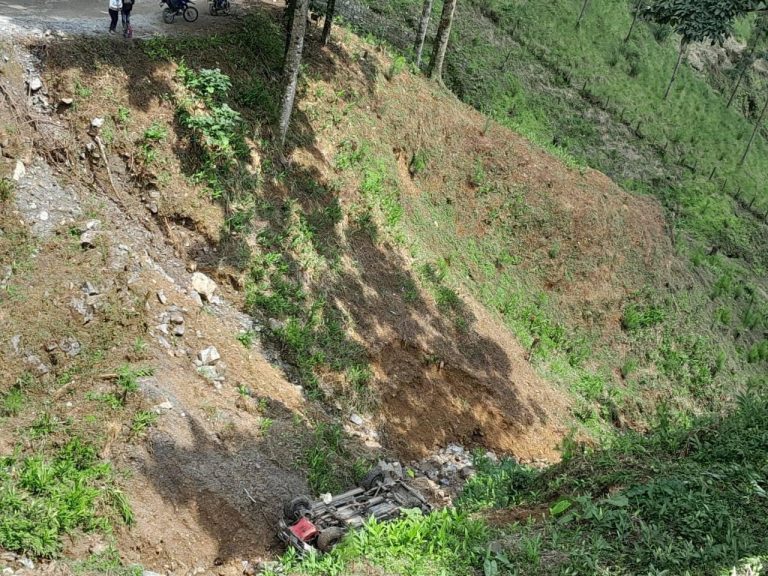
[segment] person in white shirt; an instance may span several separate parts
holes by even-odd
[[[123,6],[122,0],[109,0],[109,13],[111,21],[109,31],[111,33],[115,33],[117,25],[120,12]]]

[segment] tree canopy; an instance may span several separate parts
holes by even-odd
[[[735,19],[750,12],[768,9],[768,1],[764,0],[655,0],[645,10],[647,18],[660,24],[670,25],[682,38],[683,43],[702,41],[708,41],[721,44],[728,37],[732,34],[733,23]]]

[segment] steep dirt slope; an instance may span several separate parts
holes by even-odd
[[[233,565],[236,574],[243,570],[240,562],[274,552],[274,528],[282,500],[307,491],[306,473],[295,466],[302,453],[301,440],[311,433],[304,415],[307,407],[299,389],[266,361],[259,347],[246,348],[234,338],[254,324],[227,301],[226,287],[205,305],[194,294],[187,262],[178,258],[157,224],[127,197],[123,173],[114,171],[115,189],[97,166],[78,160],[80,138],[87,141],[86,126],[70,125],[28,106],[18,58],[27,59],[24,49],[5,48],[12,61],[4,67],[2,121],[5,128],[3,175],[17,177],[13,198],[2,204],[3,291],[0,300],[0,333],[3,337],[0,364],[4,394],[16,382],[21,382],[26,404],[17,418],[0,419],[1,454],[33,448],[24,430],[44,416],[56,424],[45,444],[54,446],[77,434],[100,446],[100,455],[118,466],[135,515],[135,525],[117,535],[123,560],[168,573],[200,572],[216,564]],[[140,393],[122,408],[104,405],[122,365],[151,368],[151,374],[139,379]],[[221,382],[210,381],[195,363],[199,352],[213,345],[222,358],[214,365]],[[106,544],[95,539],[75,540],[65,553],[81,559]],[[148,434],[134,432],[132,417],[141,409],[159,415]],[[259,502],[249,501],[245,489]],[[14,130],[26,124],[32,129]]]
[[[523,281],[552,297],[569,322],[585,326],[603,339],[615,334],[625,297],[666,272],[669,250],[660,212],[653,202],[625,194],[598,172],[571,170],[407,71],[393,73],[394,61],[347,34],[329,50],[310,43],[308,74],[297,112],[291,164],[278,174],[266,170],[276,164],[267,122],[245,106],[238,106],[249,123],[250,171],[264,177],[250,194],[262,203],[295,201],[306,214],[338,203],[343,215],[322,240],[331,245],[341,264],[326,276],[311,268],[301,269],[302,286],[343,310],[348,337],[363,346],[373,374],[366,400],[346,403],[343,378],[325,366],[318,379],[328,402],[308,401],[283,373],[265,360],[261,346],[245,347],[234,338],[246,329],[268,331],[283,320],[257,315],[256,325],[243,311],[251,263],[260,253],[257,229],[270,230],[268,218],[252,214],[255,228],[239,235],[223,233],[234,207],[211,197],[191,177],[196,151],[175,117],[174,99],[178,94],[177,67],[157,45],[134,45],[89,39],[38,45],[50,110],[37,94],[27,99],[20,61],[33,61],[18,47],[3,76],[4,176],[21,166],[12,202],[3,203],[3,253],[9,260],[0,307],[1,373],[8,386],[36,369],[26,409],[17,417],[0,421],[2,453],[10,453],[25,429],[45,412],[63,424],[50,442],[75,433],[89,436],[126,475],[122,482],[136,513],[136,524],[117,534],[123,558],[168,573],[240,571],[240,561],[275,552],[274,525],[282,498],[307,491],[304,451],[317,421],[346,422],[349,410],[362,409],[382,446],[408,461],[454,441],[531,460],[557,460],[558,446],[571,424],[568,391],[545,380],[532,361],[535,345],[515,338],[495,311],[481,307],[470,289],[454,283],[450,314],[431,290],[423,260],[467,268],[476,281],[494,287],[514,266]],[[379,235],[360,233],[353,212],[366,201],[365,170],[342,170],[341,155],[363,149],[382,162],[381,170],[409,218],[399,228],[378,220]],[[123,410],[103,404],[122,365],[152,368]],[[222,42],[188,54],[188,67],[221,67],[236,81],[253,72],[230,63],[231,47]],[[218,281],[220,297],[203,305],[191,291],[193,269]],[[467,258],[467,240],[493,245],[499,256],[491,269]],[[161,414],[147,434],[132,431],[132,417],[142,409]],[[210,345],[221,354],[213,373],[194,361]],[[371,460],[377,451],[348,438],[353,456]],[[76,339],[82,350],[74,357],[61,352],[65,338]],[[489,236],[489,219],[505,220],[504,234]],[[412,170],[412,160],[422,152],[428,157],[427,170]],[[81,557],[89,544],[76,539],[67,552]],[[303,193],[317,183],[328,193],[309,197]],[[323,247],[315,236],[310,248],[322,255]],[[94,118],[106,119],[96,131]]]

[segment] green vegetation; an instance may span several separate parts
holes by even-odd
[[[158,416],[156,412],[140,410],[134,414],[131,425],[131,432],[135,435],[139,435],[145,432],[149,428],[154,425]]]
[[[107,576],[141,576],[145,570],[139,565],[124,565],[121,560],[119,552],[114,546],[111,546],[104,551],[95,553],[83,560],[78,560],[71,563],[70,566],[73,572],[77,575],[82,575],[99,574]]]
[[[765,482],[768,457],[768,406],[763,387],[739,398],[727,416],[702,418],[689,426],[673,421],[661,410],[655,430],[645,437],[631,432],[616,436],[609,446],[595,451],[580,449],[566,453],[563,463],[542,471],[522,466],[509,459],[495,464],[479,454],[475,459],[478,473],[468,481],[454,509],[441,510],[427,517],[412,515],[388,524],[371,523],[349,536],[331,554],[299,563],[291,550],[283,558],[283,566],[300,574],[329,575],[350,573],[350,566],[378,565],[393,574],[414,575],[589,574],[727,574],[729,569],[747,563],[759,564],[758,556],[768,551],[768,501]],[[482,511],[492,508],[519,508],[518,520],[492,530],[482,519]]]
[[[282,568],[292,573],[329,576],[339,576],[350,573],[350,567],[363,562],[386,569],[388,574],[396,574],[405,576],[452,575],[465,575],[482,566],[487,554],[483,548],[487,541],[490,532],[482,521],[469,518],[466,514],[450,509],[444,509],[425,516],[415,512],[394,523],[378,523],[371,521],[361,530],[350,535],[329,554],[320,558],[312,556],[300,563],[294,552],[290,550],[282,559]]]
[[[118,518],[129,525],[132,521],[132,513],[124,496],[114,485],[113,473],[110,464],[99,460],[94,447],[75,437],[57,450],[41,450],[25,456],[13,455],[0,459],[0,509],[4,510],[0,518],[0,546],[8,550],[49,557],[55,555],[60,550],[62,537],[76,530],[109,532],[112,524]],[[40,433],[44,427],[39,422],[32,427]]]
[[[576,408],[575,415],[592,429],[594,422],[618,411],[639,420],[653,405],[640,407],[627,393],[655,390],[671,401],[675,410],[710,409],[757,373],[768,311],[764,282],[768,263],[763,245],[768,198],[759,184],[768,172],[767,140],[761,132],[743,166],[738,163],[757,116],[756,109],[727,107],[725,101],[733,79],[724,74],[700,74],[684,65],[667,102],[661,101],[678,54],[678,42],[666,27],[640,22],[629,41],[624,42],[632,20],[630,2],[592,1],[578,30],[574,27],[582,2],[559,0],[545,6],[523,1],[473,0],[459,5],[444,80],[461,99],[574,165],[598,168],[636,194],[654,194],[669,212],[677,253],[691,259],[698,280],[685,290],[657,285],[650,280],[644,299],[626,304],[621,322],[632,359],[630,367],[602,346],[597,336],[567,320],[551,295],[536,288],[540,278],[527,272],[544,266],[540,257],[512,253],[504,248],[528,229],[544,235],[559,222],[548,207],[526,205],[524,191],[503,188],[500,178],[478,157],[469,180],[477,197],[497,202],[483,238],[461,238],[451,233],[458,214],[439,197],[407,203],[404,227],[427,258],[447,261],[447,284],[466,286],[488,307],[499,311],[547,378],[567,382],[569,389],[590,402],[597,388],[584,386],[595,374],[621,373],[628,387],[608,376],[598,400],[601,410]],[[376,6],[364,21],[356,21],[367,33],[379,34],[406,54],[410,48],[410,30],[422,3],[415,0],[404,0]],[[342,145],[340,168],[360,167],[372,147]],[[561,242],[548,246],[546,256],[556,262],[564,258]],[[414,177],[424,168],[414,152],[408,169]],[[754,80],[746,97],[759,100],[762,82]],[[376,149],[379,164],[388,152]],[[433,18],[441,8],[435,3]]]
[[[4,203],[10,201],[13,195],[14,187],[14,183],[11,179],[5,178],[0,178],[0,202]]]
[[[308,483],[313,494],[319,494],[329,492],[334,493],[345,489],[361,480],[368,471],[368,467],[363,459],[356,458],[348,450],[345,444],[343,429],[339,424],[316,423],[311,437],[307,438],[305,460],[302,464],[306,466]]]

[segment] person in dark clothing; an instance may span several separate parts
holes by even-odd
[[[109,33],[115,33],[117,25],[119,13],[123,6],[122,0],[109,0],[108,8],[109,8],[110,22]]]
[[[128,37],[132,37],[132,28],[130,24],[130,17],[132,9],[134,5],[134,0],[123,0],[121,12],[122,19],[122,23],[124,36]]]

